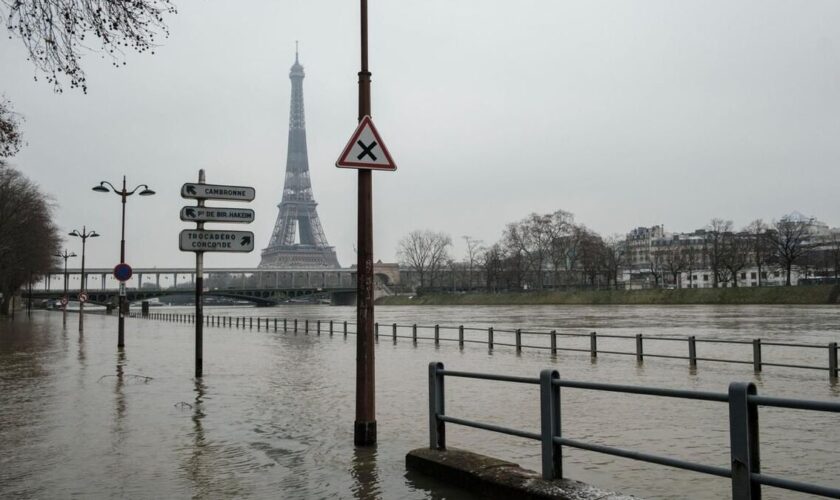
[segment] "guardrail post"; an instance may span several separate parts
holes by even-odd
[[[761,343],[761,339],[753,339],[753,359],[754,371],[757,373],[762,371],[762,358]]]
[[[837,380],[838,376],[838,346],[837,342],[832,342],[828,344],[829,366],[829,374],[830,380]]]
[[[295,318],[293,321],[293,332],[296,334],[298,331],[298,319]]]
[[[459,348],[463,349],[464,345],[464,327],[463,325],[459,325]]]
[[[317,336],[320,336],[321,332],[321,320],[317,320],[316,325],[316,332]]]
[[[756,394],[755,384],[750,383],[736,382],[729,385],[729,409],[732,477],[732,498],[736,500],[761,500],[761,486],[753,481],[751,475],[760,471],[758,410],[755,404],[749,402],[749,396]]]
[[[557,370],[545,369],[540,372],[541,441],[542,445],[542,476],[544,480],[550,480],[562,478],[562,449],[560,444],[555,443],[553,437],[561,437],[560,386],[554,382],[559,380],[559,374]]]
[[[334,329],[333,320],[330,320],[329,323],[329,336],[332,337],[334,333]]]
[[[278,328],[278,319],[276,318],[274,318],[273,323],[274,328],[274,332],[277,332]]]
[[[286,332],[288,331],[287,326],[287,320],[285,317],[283,320],[283,331]]]
[[[590,333],[590,350],[591,358],[597,358],[597,352],[598,354],[597,345],[597,333],[594,331]]]
[[[304,321],[304,333],[308,335],[309,331],[309,320],[307,319],[305,320]]]
[[[375,341],[378,342],[379,338],[379,324],[380,323],[376,322],[374,324],[374,333]]]
[[[437,323],[434,328],[434,338],[435,346],[438,346],[439,344],[439,326]]]
[[[517,353],[521,353],[522,348],[521,347],[521,329],[516,329],[515,332],[515,339],[516,351]]]
[[[557,339],[556,330],[552,330],[550,334],[550,346],[552,356],[557,354]]]
[[[494,328],[489,326],[488,331],[488,349],[492,351],[494,347]]]
[[[443,362],[431,362],[429,365],[429,415],[430,437],[430,449],[445,450],[445,423],[437,417],[444,414],[444,375],[440,373],[444,368]]]
[[[688,336],[689,359],[690,367],[696,368],[697,364],[696,351],[696,336]]]
[[[417,326],[418,325],[414,324],[412,326],[412,340],[415,345],[417,342]]]
[[[638,363],[642,363],[644,355],[643,354],[643,338],[642,334],[636,334],[635,339],[636,337],[636,358]]]
[[[257,330],[260,331],[261,329],[261,319],[259,318],[257,318]]]
[[[347,321],[344,321],[343,324],[343,332],[344,338],[346,338],[348,334],[347,323]]]

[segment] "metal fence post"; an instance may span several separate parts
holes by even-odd
[[[761,500],[761,485],[752,481],[751,474],[760,472],[759,437],[758,411],[755,404],[749,402],[749,396],[756,394],[755,384],[750,383],[736,382],[729,385],[729,409],[732,477],[732,499],[737,500]]]
[[[293,322],[293,332],[296,333],[298,332],[298,319],[294,319]]]
[[[253,327],[253,317],[250,317],[249,320],[249,328],[252,329]]]
[[[643,338],[642,334],[636,334],[636,358],[638,363],[643,363]]]
[[[696,349],[696,336],[688,336],[689,359],[690,367],[696,368],[697,364]]]
[[[597,358],[597,333],[594,331],[590,333],[590,350],[591,358]]]
[[[344,338],[346,338],[348,334],[347,323],[347,321],[344,321],[343,324],[343,332]]]
[[[753,363],[755,372],[762,372],[762,358],[761,343],[761,339],[753,339]]]
[[[261,327],[261,319],[259,318],[257,318],[257,330],[260,331]]]
[[[829,366],[829,374],[830,380],[837,380],[838,376],[838,346],[837,342],[832,342],[828,344]]]
[[[274,318],[273,322],[274,324],[274,332],[277,332],[278,328],[278,322],[277,318]]]
[[[552,356],[557,354],[557,339],[556,330],[552,330],[550,336],[550,346]]]
[[[309,320],[307,319],[305,320],[304,321],[304,333],[308,335],[309,331]]]
[[[374,337],[376,342],[378,342],[379,338],[379,324],[380,323],[376,322],[374,324]]]
[[[559,380],[559,374],[557,370],[545,369],[540,372],[540,400],[542,456],[542,476],[544,480],[550,480],[562,478],[562,449],[560,444],[555,443],[553,437],[561,437],[560,398],[560,386],[554,382]]]
[[[332,337],[334,333],[334,329],[333,320],[330,320],[329,323],[329,336]]]
[[[436,346],[440,345],[439,344],[439,326],[437,323],[434,328],[434,341]]]
[[[494,328],[489,326],[488,331],[488,349],[492,351],[494,346]]]
[[[521,329],[516,329],[515,332],[515,338],[516,352],[520,354],[522,349],[521,344]]]
[[[286,332],[287,332],[287,320],[285,317],[283,320],[283,331]]]
[[[317,320],[316,325],[316,332],[317,336],[320,336],[321,332],[321,320]]]
[[[394,323],[392,325],[392,338],[394,343],[398,342],[397,341],[397,325],[398,324]]]
[[[464,345],[464,327],[463,325],[459,325],[459,348],[463,349]]]
[[[412,340],[415,345],[417,342],[417,326],[418,325],[414,324],[412,326]]]
[[[443,362],[431,362],[429,365],[429,415],[430,437],[430,449],[445,450],[445,423],[437,417],[444,414],[444,375],[440,373],[444,368]]]

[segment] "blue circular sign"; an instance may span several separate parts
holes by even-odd
[[[132,277],[133,273],[131,266],[125,263],[120,263],[114,267],[113,274],[116,279],[121,282],[124,282],[128,280]]]

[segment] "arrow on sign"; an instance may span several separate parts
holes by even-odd
[[[188,216],[186,217],[194,218],[196,217],[196,213],[195,213],[194,209],[190,208],[186,208],[185,213]]]
[[[191,185],[187,185],[186,188],[187,193],[192,195],[196,195],[195,187]]]
[[[240,245],[243,246],[249,245],[251,242],[251,238],[250,236],[246,236],[242,238]]]

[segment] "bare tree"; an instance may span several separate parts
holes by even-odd
[[[580,234],[581,239],[579,244],[580,262],[584,275],[585,279],[588,279],[590,285],[594,287],[597,283],[598,272],[604,268],[603,262],[604,256],[604,242],[600,236],[593,232],[583,228]]]
[[[733,225],[731,221],[715,218],[710,223],[706,230],[705,247],[705,251],[711,268],[714,288],[718,288],[719,282],[728,282],[728,273],[723,263],[725,249],[724,244],[725,233],[731,233]]]
[[[838,284],[838,276],[840,273],[840,233],[836,232],[832,232],[829,242],[829,251],[835,284]]]
[[[427,230],[425,231],[416,230],[409,233],[406,237],[402,238],[398,244],[397,254],[403,264],[413,269],[419,276],[421,289],[425,284],[425,277],[430,265],[431,255],[431,244],[432,232]]]
[[[663,281],[666,270],[666,262],[668,257],[669,249],[660,247],[652,249],[650,253],[649,269],[651,274],[654,278],[655,282],[655,287],[660,288],[660,282]]]
[[[607,277],[607,287],[612,279],[613,287],[618,289],[618,284],[617,280],[619,271],[624,263],[626,248],[624,238],[618,235],[612,235],[604,241],[604,258],[603,260]]]
[[[52,207],[46,194],[42,193],[38,187],[16,170],[7,166],[0,168],[0,247],[0,288],[3,298],[0,308],[0,314],[7,314],[11,298],[21,286],[31,280],[38,279],[51,269],[55,263],[53,255],[57,252],[59,242],[58,231],[52,220]]]
[[[662,266],[664,271],[669,273],[672,276],[673,282],[676,286],[679,286],[679,276],[687,267],[686,259],[687,261],[687,251],[680,246],[679,240],[672,240],[671,245],[664,249],[662,249],[662,255],[663,259]]]
[[[140,53],[154,50],[156,36],[168,37],[168,31],[164,23],[164,15],[177,13],[171,0],[0,0],[0,13],[6,17],[7,29],[22,41],[29,54],[29,58],[58,92],[62,91],[62,75],[68,79],[72,88],[87,89],[85,74],[81,66],[82,54],[88,50],[88,40],[95,37],[101,44],[101,52],[111,58],[113,65],[118,67],[125,64],[124,50],[132,49]]]
[[[688,288],[693,288],[693,274],[695,270],[703,267],[703,250],[692,244],[690,244],[682,250],[682,255],[688,278]]]
[[[6,159],[12,157],[20,150],[23,141],[20,129],[21,118],[19,114],[15,113],[10,102],[3,97],[0,97],[0,168],[6,164]]]
[[[775,256],[786,271],[786,286],[791,286],[791,274],[792,268],[811,246],[807,243],[808,230],[813,223],[813,219],[805,219],[792,215],[787,215],[773,223],[772,229],[767,232],[768,238],[774,248]]]
[[[500,244],[496,243],[491,246],[480,253],[480,265],[484,271],[486,286],[488,291],[498,291],[500,287],[502,279],[502,275],[504,270],[504,252]]]
[[[466,260],[468,279],[468,290],[471,290],[473,286],[473,272],[482,250],[482,241],[466,235],[462,237],[465,241],[467,248]]]
[[[773,245],[768,236],[768,226],[762,219],[756,219],[745,228],[745,232],[748,233],[751,240],[751,249],[750,249],[752,260],[757,269],[758,286],[762,286],[763,270],[768,264],[772,258],[773,254]]]
[[[749,233],[737,233],[729,232],[724,234],[723,243],[723,251],[721,257],[721,264],[727,271],[733,282],[733,287],[738,287],[738,273],[750,263],[752,241]]]

